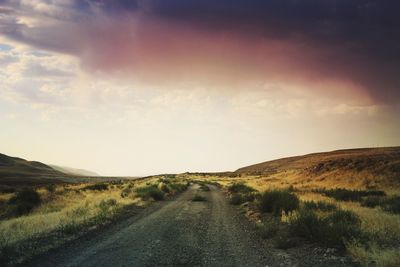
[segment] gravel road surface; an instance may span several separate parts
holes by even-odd
[[[160,202],[155,204],[147,213],[136,215],[122,222],[118,223],[90,238],[84,238],[34,259],[28,266],[170,266],[279,266],[276,260],[260,249],[248,233],[242,218],[238,214],[228,203],[223,194],[217,187],[210,185],[210,192],[200,192],[198,185],[192,185],[189,189],[174,200]],[[204,202],[195,202],[191,200],[197,191],[208,199]]]

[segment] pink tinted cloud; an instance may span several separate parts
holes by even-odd
[[[345,72],[353,68],[350,60],[345,64],[336,62],[340,51],[320,47],[300,39],[288,39],[282,40],[256,36],[251,36],[236,32],[216,33],[158,20],[138,14],[117,19],[96,20],[74,30],[71,41],[80,45],[74,53],[81,58],[83,66],[86,70],[93,72],[100,72],[105,75],[115,74],[157,85],[172,86],[178,83],[186,82],[205,87],[209,86],[244,90],[249,89],[248,85],[265,83],[278,84],[289,84],[331,95],[339,94],[344,95],[366,95],[367,91],[363,91],[363,86]]]
[[[81,59],[82,68],[90,72],[96,72],[105,75],[118,75],[159,86],[168,88],[180,83],[189,83],[197,86],[243,90],[249,90],[251,85],[270,84],[290,84],[296,87],[317,91],[322,94],[357,97],[369,94],[368,88],[357,79],[366,74],[362,72],[352,76],[359,66],[352,62],[352,57],[343,56],[344,52],[337,47],[321,46],[311,40],[301,38],[276,38],[260,35],[248,34],[242,31],[212,31],[180,23],[167,21],[138,11],[117,16],[101,13],[75,21],[56,21],[35,27],[17,24],[13,35],[14,39],[42,48],[71,54]]]

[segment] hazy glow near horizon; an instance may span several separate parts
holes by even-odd
[[[45,163],[91,170],[103,175],[128,176],[191,171],[217,171],[234,170],[243,166],[280,157],[345,148],[400,145],[400,105],[396,57],[389,63],[380,65],[383,55],[368,50],[375,51],[375,37],[371,36],[369,42],[351,39],[346,34],[340,35],[340,20],[330,17],[337,30],[330,36],[321,36],[304,21],[304,26],[296,28],[285,20],[285,26],[277,18],[266,21],[241,17],[240,8],[229,10],[234,16],[208,20],[202,24],[204,18],[212,18],[213,8],[221,8],[205,0],[205,13],[196,13],[191,20],[184,15],[193,12],[186,4],[183,8],[176,8],[177,0],[167,7],[159,1],[134,1],[136,5],[127,7],[124,1],[86,1],[85,5],[73,0],[57,1],[0,1],[0,153],[41,161]],[[367,46],[354,52],[359,42]],[[237,27],[237,20],[243,21],[243,27]]]

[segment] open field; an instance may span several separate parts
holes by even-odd
[[[161,175],[132,179],[84,177],[71,183],[38,183],[24,187],[6,185],[0,194],[0,259],[3,264],[12,265],[30,262],[33,266],[53,265],[67,263],[73,254],[80,255],[72,265],[97,264],[100,259],[110,265],[135,261],[139,264],[162,262],[171,264],[182,261],[182,265],[222,263],[224,259],[212,254],[216,251],[227,257],[237,256],[232,265],[242,266],[245,255],[234,248],[230,234],[240,236],[238,245],[255,265],[279,266],[280,261],[289,266],[379,266],[392,267],[400,265],[400,188],[398,184],[399,148],[380,149],[360,149],[314,154],[259,164],[233,172],[215,173],[188,173],[173,175]],[[157,258],[149,258],[146,248],[135,254],[123,248],[119,253],[126,256],[118,259],[107,253],[94,258],[84,246],[89,246],[98,251],[115,249],[114,240],[120,240],[128,246],[140,248],[141,244],[131,241],[145,237],[154,245],[148,249],[158,248]],[[191,250],[183,243],[188,238],[199,245]],[[60,262],[46,262],[47,255],[55,256]],[[152,234],[136,230],[150,226]],[[190,190],[181,197],[175,198],[191,184]],[[171,204],[151,204],[163,200],[171,200]],[[201,257],[194,256],[193,250],[205,252]],[[214,252],[209,251],[203,246],[211,247],[219,243]],[[218,231],[226,228],[225,233],[215,240]],[[191,228],[190,234],[175,230]],[[220,225],[213,235],[205,229],[215,229]],[[182,253],[172,256],[176,250],[182,249]],[[94,238],[92,233],[103,236],[99,239]],[[250,245],[249,237],[257,245]],[[115,225],[114,230],[107,230],[111,225]],[[236,216],[242,217],[237,220],[229,219]],[[253,246],[252,252],[246,246]],[[192,256],[182,257],[185,253]]]

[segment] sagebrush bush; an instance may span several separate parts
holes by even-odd
[[[327,228],[324,239],[326,244],[329,245],[337,246],[341,248],[345,248],[345,240],[349,240],[361,238],[362,233],[361,230],[361,221],[359,217],[353,212],[346,210],[341,210],[339,209],[323,219],[323,222]]]
[[[44,188],[50,193],[54,193],[56,190],[56,186],[53,184],[49,184],[51,185],[48,185]]]
[[[245,183],[236,183],[229,185],[228,188],[227,188],[230,193],[241,193],[243,194],[255,192],[256,190],[253,188],[244,184]]]
[[[41,201],[41,198],[39,194],[36,190],[31,188],[26,188],[28,189],[23,189],[23,190],[16,193],[16,195],[9,199],[9,204],[13,206],[15,214],[17,215],[21,215],[29,213],[32,209],[40,205]]]
[[[304,208],[312,210],[316,210],[325,211],[327,212],[337,210],[337,206],[335,204],[326,202],[324,201],[316,201],[318,202],[312,201],[304,201],[303,204]]]
[[[386,196],[385,192],[384,191],[376,190],[350,190],[342,188],[337,188],[333,189],[321,189],[315,190],[315,192],[323,194],[326,196],[334,198],[335,200],[344,201],[361,201],[362,197],[375,196]]]
[[[396,214],[400,214],[400,196],[393,196],[384,200],[381,204],[382,209],[388,212]]]
[[[99,203],[98,208],[99,206],[99,211],[96,216],[94,220],[98,222],[96,223],[103,223],[105,222],[114,215],[116,211],[115,207],[117,206],[117,201],[114,199],[104,199]]]
[[[324,245],[337,247],[344,249],[346,241],[360,238],[362,237],[361,226],[361,220],[356,214],[350,211],[341,210],[339,209],[334,211],[325,217],[320,217],[314,210],[303,208],[289,218],[289,223],[290,229],[293,234]]]
[[[94,184],[88,185],[83,188],[83,190],[92,190],[103,191],[108,190],[108,185],[104,183],[98,183]]]
[[[258,208],[263,212],[271,212],[275,215],[280,216],[283,212],[287,213],[299,208],[299,198],[293,193],[287,190],[269,190],[262,193],[258,200]]]
[[[275,220],[271,220],[273,221],[269,221],[262,223],[257,224],[257,227],[259,231],[262,238],[267,239],[274,237],[278,232],[279,228],[279,222]]]
[[[123,198],[125,198],[129,196],[132,192],[132,189],[128,187],[126,188],[124,188],[121,192],[120,196]]]
[[[369,196],[362,199],[360,204],[364,207],[374,208],[382,203],[382,197],[374,196]]]
[[[166,183],[162,182],[160,184],[159,182],[158,188],[165,193],[167,193],[167,194],[171,192],[170,188],[169,187]]]
[[[239,205],[245,202],[245,201],[241,194],[236,193],[232,195],[231,196],[229,200],[229,203],[233,205]]]
[[[153,200],[159,201],[164,199],[164,195],[165,193],[158,188],[157,185],[146,185],[148,186],[141,187],[136,190],[138,196],[146,200],[150,198],[155,199]]]
[[[186,183],[171,183],[168,185],[171,192],[175,194],[178,193],[180,193],[186,190],[188,186]]]

